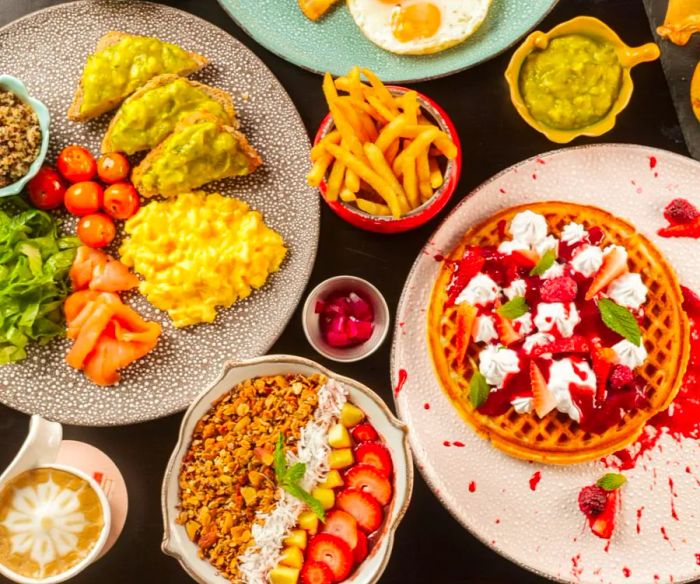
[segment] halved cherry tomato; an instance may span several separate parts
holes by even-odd
[[[57,161],[57,167],[62,176],[73,183],[91,180],[95,176],[97,169],[96,161],[92,155],[86,148],[76,145],[71,145],[63,149],[59,155]]]
[[[125,220],[134,215],[140,206],[140,199],[137,191],[132,184],[122,182],[108,186],[104,192],[103,208],[105,212],[115,219]]]
[[[126,156],[118,152],[101,155],[97,161],[97,173],[99,178],[104,182],[108,184],[112,184],[124,181],[128,179],[130,170],[129,162]]]
[[[84,216],[99,211],[103,200],[103,189],[101,185],[94,181],[84,181],[73,184],[69,187],[65,193],[64,202],[67,210],[72,214],[78,216]]]
[[[90,247],[97,248],[103,247],[112,242],[116,234],[116,229],[113,220],[108,216],[102,213],[95,213],[81,217],[77,227],[77,235],[84,244]]]
[[[42,166],[35,176],[28,182],[27,187],[30,200],[34,206],[41,210],[54,209],[58,207],[63,203],[66,190],[66,186],[59,173],[50,167],[46,166]]]

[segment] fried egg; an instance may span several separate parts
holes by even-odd
[[[348,6],[355,21],[365,35],[373,42],[388,51],[399,54],[429,54],[445,50],[462,42],[476,31],[485,19],[492,0],[348,0]]]

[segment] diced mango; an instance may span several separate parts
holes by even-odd
[[[315,513],[309,510],[301,513],[298,518],[298,525],[310,534],[313,535],[317,534],[319,520]]]
[[[307,532],[302,529],[296,529],[290,531],[288,536],[284,539],[283,544],[289,547],[296,547],[302,550],[306,550],[307,540]]]
[[[350,403],[345,403],[341,409],[340,418],[341,424],[347,428],[353,427],[361,422],[365,417],[364,411]]]
[[[351,466],[354,462],[354,458],[352,450],[348,447],[343,449],[334,449],[330,452],[328,461],[331,469],[342,469]]]
[[[286,566],[299,569],[302,567],[304,560],[303,552],[297,547],[288,547],[283,550],[279,563]]]
[[[257,497],[257,492],[255,488],[246,486],[240,488],[240,493],[244,500],[247,506],[251,506],[255,501]]]
[[[318,500],[321,504],[325,510],[332,509],[335,503],[335,495],[334,490],[320,487],[317,487],[312,490],[312,496]]]
[[[269,580],[271,584],[297,584],[299,577],[300,569],[286,566],[279,565],[272,569],[269,574]]]
[[[341,424],[336,424],[330,428],[328,435],[328,441],[331,447],[336,448],[350,448],[352,445],[352,441],[349,433],[346,427]]]
[[[333,489],[344,485],[344,482],[340,473],[338,470],[330,470],[326,476],[326,480],[318,486],[320,487]]]

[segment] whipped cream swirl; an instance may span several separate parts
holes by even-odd
[[[640,308],[642,304],[646,302],[648,289],[643,283],[640,274],[636,273],[626,273],[614,280],[609,286],[607,290],[607,295],[615,302],[620,305],[636,310]]]
[[[489,345],[479,354],[479,370],[484,376],[488,384],[493,387],[498,388],[502,387],[506,378],[510,374],[515,374],[519,372],[520,368],[520,364],[518,356],[516,352],[510,349],[493,345]]]

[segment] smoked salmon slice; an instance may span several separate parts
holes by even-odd
[[[102,252],[86,246],[82,246],[77,249],[76,256],[69,273],[72,285],[74,290],[80,290],[88,287],[93,277],[94,272],[103,268],[107,264],[108,256]]]
[[[75,259],[70,271],[70,276],[74,291],[89,288],[93,290],[108,292],[116,292],[129,290],[138,286],[139,280],[123,263],[109,256],[103,252],[86,246],[81,246],[77,251]]]
[[[66,360],[69,365],[77,369],[82,369],[87,357],[94,349],[100,337],[110,323],[114,314],[113,307],[104,302],[94,301],[94,307],[82,326],[77,336],[73,345],[66,356]]]

